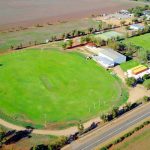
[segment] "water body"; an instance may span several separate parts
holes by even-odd
[[[5,26],[29,24],[37,23],[41,23],[49,21],[50,22],[61,20],[72,19],[86,17],[91,15],[92,14],[108,13],[116,11],[121,9],[122,8],[127,8],[132,7],[136,4],[133,2],[128,1],[130,0],[0,0],[0,27],[5,27]]]

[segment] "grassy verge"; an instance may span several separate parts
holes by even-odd
[[[123,71],[126,72],[127,70],[137,66],[141,64],[137,61],[135,60],[131,60],[129,61],[128,61],[124,63],[123,63],[120,65]]]
[[[108,144],[107,145],[100,148],[100,150],[106,150],[110,149],[118,144],[122,142],[126,139],[127,139],[131,136],[138,132],[140,130],[144,128],[145,127],[149,126],[150,122],[150,121],[144,121],[144,122],[137,126],[133,129],[127,132],[123,135],[119,137],[113,141],[112,141]],[[136,141],[134,138],[133,143],[134,141],[135,140]]]
[[[149,40],[150,38],[150,33],[148,33],[146,34],[134,37],[129,38],[124,41],[126,44],[130,44],[130,43],[134,45],[142,47],[144,50],[149,50],[150,44]]]

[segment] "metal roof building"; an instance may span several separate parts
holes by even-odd
[[[114,62],[114,66],[116,64],[120,64],[126,61],[126,56],[125,56],[121,54],[116,51],[115,51],[112,49],[107,49],[109,48],[105,49],[100,48],[99,55],[99,56],[109,59],[109,60]]]
[[[100,56],[93,56],[93,59],[104,67],[107,68],[114,67],[114,62],[110,60],[107,58]]]
[[[114,49],[107,48],[103,48],[89,47],[85,47],[88,48],[89,51],[97,55],[98,56],[93,56],[93,59],[97,62],[99,63],[106,68],[112,67],[116,65],[116,64],[120,64],[126,61],[126,56],[125,56],[121,54],[116,51],[112,50]]]
[[[135,30],[140,30],[144,29],[144,26],[137,24],[132,24],[134,25],[130,25],[130,29]]]

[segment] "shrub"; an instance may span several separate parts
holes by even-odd
[[[146,125],[150,124],[150,121],[146,121],[145,123],[144,121],[144,125]]]
[[[106,147],[108,150],[111,146],[112,147],[113,144],[111,143],[107,145]]]
[[[50,143],[48,147],[50,148],[48,149],[55,149],[56,150],[61,148],[66,144],[67,138],[68,137],[63,136],[61,137],[60,137],[52,142]]]
[[[145,81],[144,83],[145,89],[146,87],[148,91],[150,88],[150,79],[149,79]]]
[[[126,79],[126,84],[131,87],[135,85],[136,81],[136,79],[132,77]]]
[[[150,79],[150,75],[149,74],[145,74],[143,77],[144,80]]]
[[[105,147],[103,147],[99,150],[109,150]]]
[[[117,117],[119,111],[119,107],[113,107],[112,112],[113,113],[111,113],[113,118]]]
[[[143,102],[148,102],[149,101],[149,97],[148,96],[144,96],[143,100],[145,101]]]

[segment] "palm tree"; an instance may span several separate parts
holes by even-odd
[[[77,125],[79,131],[81,134],[84,130],[84,126],[82,122],[80,121],[82,120],[80,120]]]
[[[61,36],[62,39],[64,39],[66,35],[64,32]]]
[[[10,49],[13,50],[14,48],[13,44],[12,46],[11,44]]]
[[[34,45],[37,45],[37,41],[34,41]]]
[[[73,40],[69,40],[68,42],[68,46],[71,48],[73,45]]]
[[[32,42],[30,40],[29,42],[29,46],[31,46]]]
[[[113,107],[112,114],[112,115],[113,118],[117,117],[119,111],[119,107]]]
[[[125,20],[121,20],[120,22],[121,26],[124,26],[126,22]]]
[[[131,103],[126,103],[125,106],[125,110],[128,111],[131,109]]]
[[[62,48],[65,50],[67,47],[67,43],[65,41],[62,45]]]
[[[133,18],[132,21],[132,23],[138,23],[138,18]]]
[[[98,26],[99,31],[103,29],[103,25],[102,20]]]
[[[86,37],[81,37],[80,40],[81,46],[83,43],[84,45],[86,41]]]
[[[86,36],[85,39],[87,43],[91,42],[92,40],[90,36]]]
[[[0,148],[5,140],[6,129],[5,131],[5,129],[1,127],[0,130]]]
[[[108,24],[108,28],[110,29],[114,26],[112,24]]]
[[[88,28],[88,32],[91,33],[93,32],[93,28],[91,27],[92,28]]]

